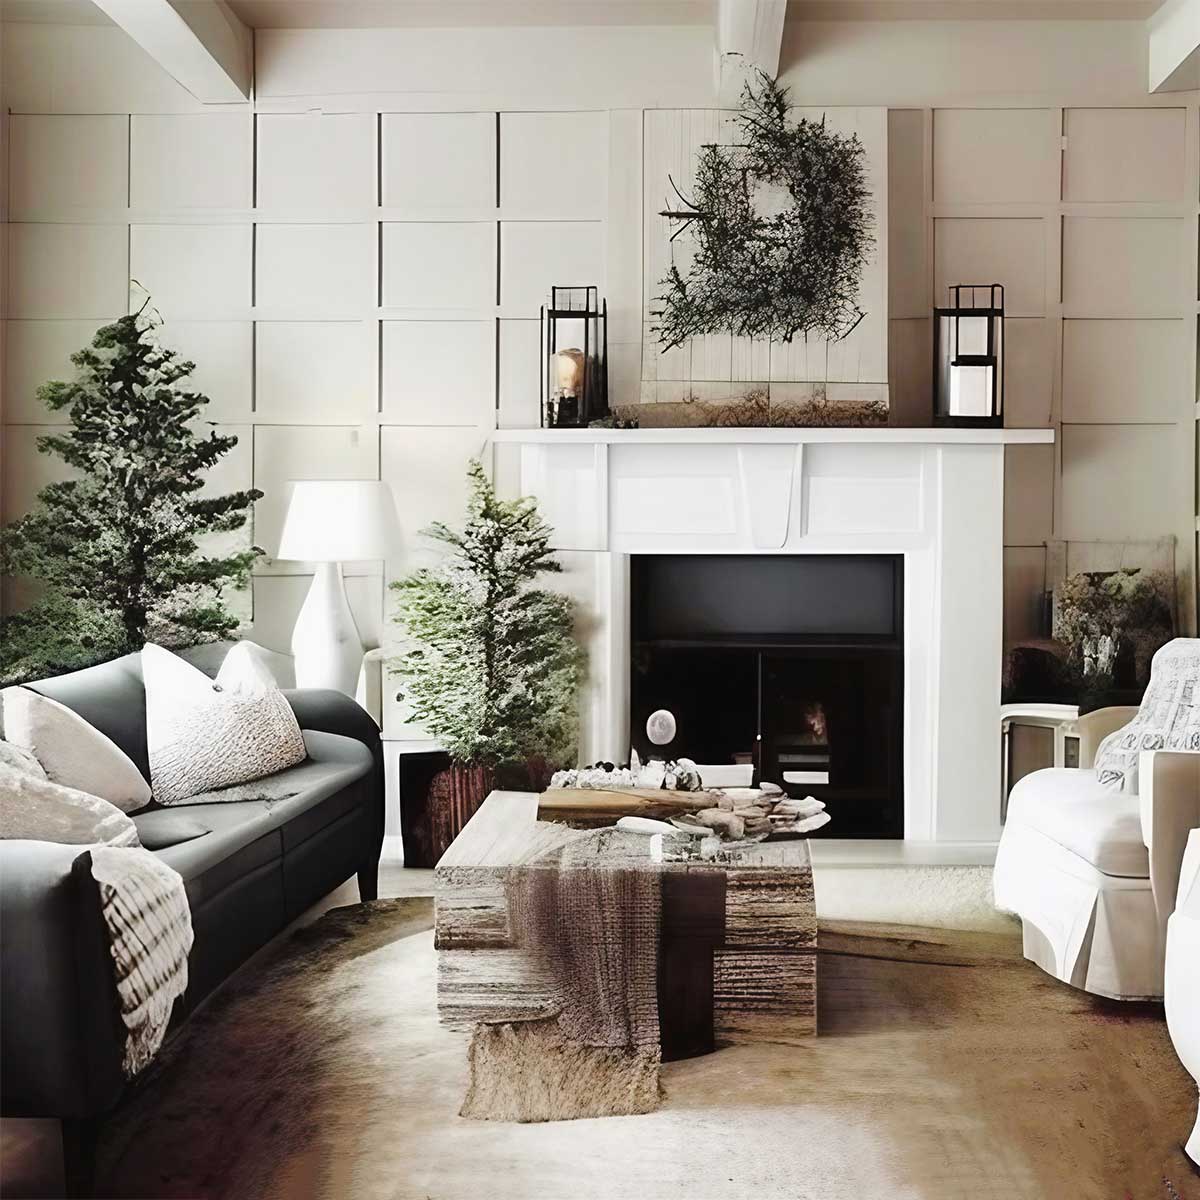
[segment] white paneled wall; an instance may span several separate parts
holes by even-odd
[[[904,212],[892,214],[891,267],[913,272],[923,253],[930,267],[934,299],[943,304],[947,284],[1001,282],[1007,290],[1006,424],[1055,427],[1060,435],[1056,447],[1009,447],[1006,464],[1006,636],[1011,640],[1032,634],[1038,596],[1047,581],[1046,541],[1119,543],[1175,536],[1184,627],[1194,620],[1196,352],[1197,310],[1198,133],[1195,106],[1185,103],[1145,107],[958,107],[893,113],[892,177],[907,181]],[[924,410],[910,404],[905,417],[927,420],[930,335],[924,323],[902,342],[909,321],[892,321],[892,395],[924,394]],[[924,180],[923,223],[917,223],[918,179]],[[920,299],[909,299],[911,312],[920,312]]]
[[[42,381],[70,376],[69,354],[89,342],[96,326],[142,304],[147,290],[164,322],[162,338],[196,363],[192,381],[212,399],[206,417],[240,441],[207,482],[209,488],[259,487],[265,494],[254,512],[253,540],[266,551],[244,603],[259,641],[285,650],[312,565],[274,559],[292,479],[384,477],[398,500],[404,542],[394,563],[348,563],[352,607],[367,642],[386,642],[387,581],[429,557],[418,532],[433,519],[458,521],[465,498],[465,468],[497,423],[538,423],[538,311],[551,284],[596,284],[605,293],[608,255],[610,111],[266,111],[198,108],[147,60],[123,46],[116,58],[151,78],[122,82],[94,69],[65,112],[25,64],[13,72],[9,202],[3,477],[4,517],[20,516],[60,467],[34,450],[36,437],[64,417],[47,414],[34,395]],[[117,45],[110,29],[20,30],[17,40],[49,72],[77,62],[89,41],[99,55]],[[389,734],[412,733],[392,701]]]

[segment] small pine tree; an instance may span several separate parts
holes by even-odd
[[[78,373],[74,382],[46,382],[37,393],[51,411],[68,410],[72,422],[63,432],[38,438],[38,451],[60,457],[77,476],[42,488],[37,508],[4,530],[0,544],[4,573],[30,577],[39,593],[32,606],[6,617],[0,630],[0,672],[9,683],[83,666],[140,648],[148,638],[176,647],[226,635],[239,623],[225,604],[225,588],[246,586],[258,547],[221,555],[201,553],[197,540],[204,535],[241,529],[260,490],[249,489],[218,496],[198,496],[213,465],[238,442],[235,437],[195,429],[208,398],[186,386],[195,365],[160,344],[146,302],[138,312],[98,329],[90,346],[71,356]]]
[[[438,566],[420,570],[390,586],[399,595],[397,616],[410,642],[404,654],[388,663],[404,680],[415,719],[437,738],[456,763],[492,765],[541,759],[553,767],[573,758],[577,737],[577,694],[582,668],[582,653],[574,637],[574,604],[569,597],[530,586],[539,574],[562,571],[548,546],[552,530],[539,516],[534,499],[499,500],[479,461],[469,465],[470,494],[466,524],[461,534],[438,522],[423,532],[450,549]]]

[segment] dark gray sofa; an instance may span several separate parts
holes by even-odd
[[[189,959],[189,988],[174,1010],[176,1024],[236,967],[318,899],[357,873],[361,899],[375,899],[384,819],[383,760],[378,727],[356,702],[333,690],[285,690],[305,736],[308,760],[272,778],[297,793],[285,799],[150,808],[134,816],[142,842],[184,877],[196,939]],[[0,1111],[6,1116],[62,1118],[69,1190],[86,1193],[96,1120],[117,1104],[126,1086],[120,1066],[124,1042],[106,937],[87,853],[76,846],[0,839]],[[135,655],[27,686],[72,708],[117,743],[149,779],[140,655]]]

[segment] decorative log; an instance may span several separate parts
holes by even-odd
[[[663,789],[640,789],[618,790],[574,788],[555,788],[543,792],[538,799],[537,819],[565,824],[575,828],[596,828],[614,825],[621,816],[636,816],[665,820],[672,816],[693,813],[716,806],[717,796],[709,791],[679,792]]]

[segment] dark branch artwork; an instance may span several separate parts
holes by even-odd
[[[788,91],[762,72],[757,82],[746,86],[735,122],[741,135],[740,145],[704,145],[698,155],[692,197],[687,197],[670,181],[676,197],[662,214],[676,225],[670,241],[691,230],[695,253],[685,271],[673,262],[657,303],[655,331],[664,350],[679,346],[693,336],[719,332],[789,342],[799,335],[833,342],[847,336],[865,316],[859,304],[860,280],[874,241],[862,145],[857,136],[834,133],[821,121],[789,120]]]

